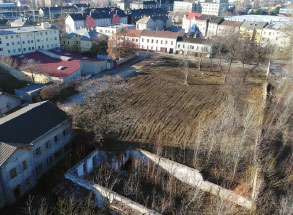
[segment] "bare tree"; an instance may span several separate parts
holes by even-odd
[[[22,63],[21,67],[19,68],[22,70],[26,72],[30,73],[31,79],[33,83],[35,83],[35,79],[37,75],[42,73],[42,72],[39,66],[37,65],[40,63],[32,59],[25,59]]]

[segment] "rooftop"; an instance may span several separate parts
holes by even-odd
[[[31,145],[33,141],[40,137],[70,117],[65,112],[60,109],[54,104],[49,101],[42,102],[31,104],[0,119],[0,142],[8,144],[14,146],[22,146]]]
[[[189,12],[185,15],[185,18],[188,20],[190,20],[194,18],[198,18],[203,14]]]
[[[249,21],[245,20],[241,25],[241,27],[243,27],[247,29],[262,29],[268,24],[267,22],[263,22]]]
[[[139,37],[141,34],[142,30],[127,29],[123,29],[123,32],[119,31],[118,34],[119,35],[134,37]]]
[[[80,68],[80,66],[79,62],[82,61],[101,61],[101,60],[89,58],[84,60],[82,56],[76,54],[63,51],[50,50],[50,52],[59,56],[64,56],[69,57],[72,59],[68,61],[64,61],[60,59],[51,57],[40,52],[34,52],[22,55],[14,56],[13,57],[16,61],[18,65],[18,69],[22,64],[22,62],[26,59],[31,59],[36,61],[37,63],[38,68],[39,66],[41,72],[51,76],[61,78],[65,78],[67,77]],[[61,66],[65,66],[63,70],[58,70],[57,68]],[[24,56],[25,57],[20,57],[20,56]]]
[[[17,149],[17,147],[15,146],[3,143],[0,142],[0,166],[2,166],[5,162],[6,160],[10,158],[10,157]]]
[[[146,16],[142,18],[137,21],[136,23],[142,24],[146,24],[151,18],[150,16]]]
[[[184,37],[179,37],[177,41],[180,42],[192,43],[199,44],[211,44],[212,42],[212,41],[200,38]]]
[[[198,16],[198,20],[207,21],[208,19],[210,23],[215,23],[220,24],[224,19],[225,18],[216,16],[212,15],[208,15],[205,14],[201,15],[199,18]]]
[[[51,85],[50,81],[48,84],[37,84],[33,83],[26,86],[22,88],[16,90],[28,93],[30,93],[40,90],[45,87],[49,85],[50,83]]]
[[[148,30],[144,30],[141,32],[141,36],[156,37],[164,38],[177,39],[179,35],[179,32],[162,31]]]
[[[230,26],[237,27],[241,27],[239,26],[243,23],[242,22],[234,21],[225,20],[221,23],[219,24],[221,25]]]
[[[18,27],[2,28],[0,30],[0,35],[3,34],[1,35],[11,34],[26,33],[33,32],[44,31],[48,31],[48,29],[52,29],[59,30],[53,26],[47,28],[43,28],[40,26],[24,26],[22,27]]]

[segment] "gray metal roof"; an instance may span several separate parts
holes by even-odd
[[[0,142],[0,166],[2,166],[2,164],[6,162],[6,160],[10,158],[10,157],[17,149],[17,147],[15,146],[3,143]]]
[[[43,28],[40,26],[25,26],[23,27],[18,27],[4,28],[0,28],[0,35],[3,34],[1,35],[11,34],[26,33],[40,31],[47,31],[51,29],[53,29],[58,30],[55,27]]]
[[[249,21],[245,20],[241,25],[241,27],[243,27],[247,29],[262,29],[268,24],[267,22],[263,22]]]
[[[32,142],[46,133],[70,117],[65,112],[60,109],[54,104],[49,101],[39,102],[40,103],[31,104],[0,119],[0,142],[5,143],[10,145],[12,144],[31,145]]]
[[[22,88],[18,89],[15,90],[25,92],[27,93],[31,93],[35,91],[38,91],[47,86],[53,83],[51,82],[50,82],[46,84],[37,84],[33,83],[26,86]]]

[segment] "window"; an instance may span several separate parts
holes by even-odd
[[[39,174],[42,170],[42,164],[39,164],[36,168],[36,173]]]
[[[55,142],[59,141],[58,140],[58,136],[55,136],[54,139]]]
[[[25,181],[26,185],[28,186],[30,183],[30,177],[28,177]]]
[[[14,196],[16,200],[19,196],[20,198],[20,185],[17,185],[13,190]]]
[[[149,43],[149,39],[147,39],[147,43]]]
[[[14,45],[14,42],[12,42],[12,45]]]
[[[35,155],[38,156],[41,154],[41,148],[39,146],[35,151]]]
[[[161,40],[161,44],[163,44],[163,40]]]
[[[51,165],[53,162],[53,156],[51,156],[47,158],[46,163],[47,161],[47,166]]]
[[[154,40],[152,38],[151,43],[154,43]]]
[[[12,179],[17,176],[17,170],[18,169],[14,168],[9,171],[10,175],[10,179]]]
[[[33,43],[33,40],[31,40],[31,43]]]
[[[8,39],[8,36],[5,36],[5,39]]]
[[[168,41],[166,39],[165,44],[168,44]]]
[[[10,50],[8,50],[8,53],[10,53]]]
[[[57,159],[62,155],[62,149],[61,149],[54,154],[56,160]]]
[[[52,146],[51,145],[50,141],[47,141],[45,145],[45,148],[48,149]]]
[[[22,41],[23,44],[25,44],[25,41]]]
[[[9,43],[5,44],[8,46],[9,46]]]
[[[144,42],[144,38],[142,38],[142,42]]]
[[[26,41],[29,43],[27,44],[30,44],[30,40]]]
[[[0,48],[0,51],[3,51],[3,48]]]
[[[20,43],[21,42],[17,41],[17,44],[20,45]]]
[[[171,45],[173,45],[173,41],[171,41]]]
[[[27,168],[27,161],[25,159],[22,163],[23,170],[26,170]]]
[[[18,51],[20,52],[21,50],[19,47]]]
[[[20,36],[16,35],[16,39],[17,38]]]

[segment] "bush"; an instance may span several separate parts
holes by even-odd
[[[40,91],[40,96],[42,100],[51,100],[56,97],[60,95],[61,91],[61,90],[58,85],[54,84],[52,85],[50,85],[44,88]]]

